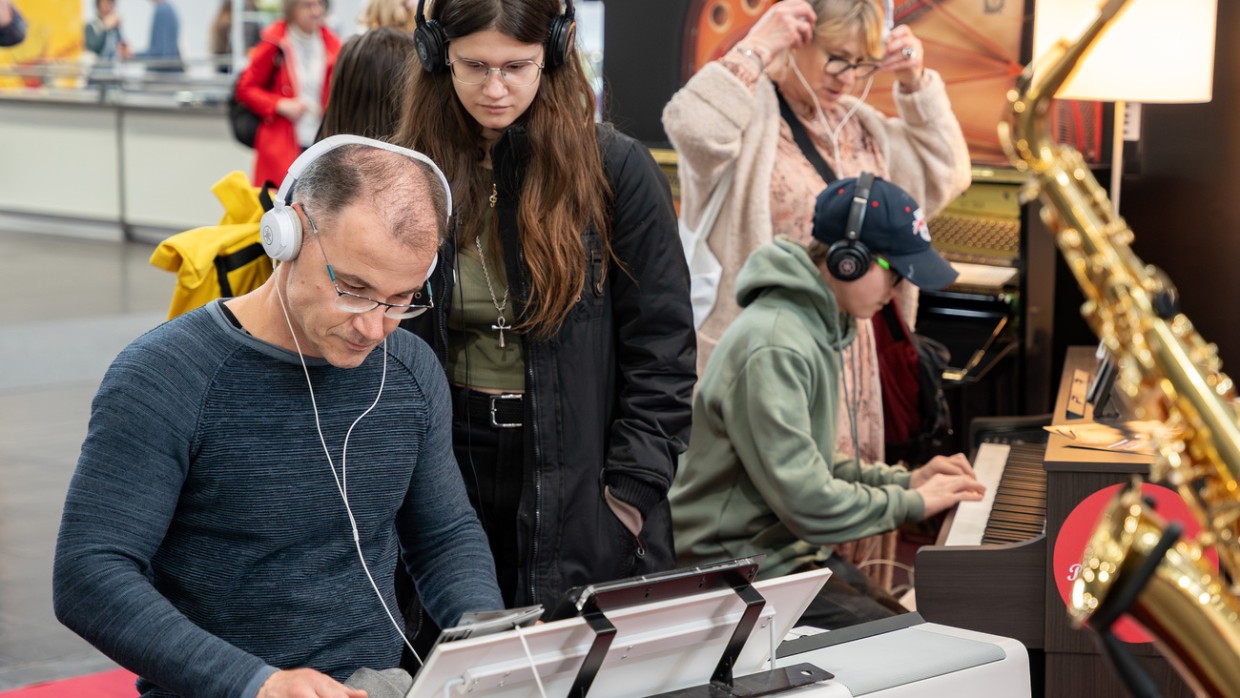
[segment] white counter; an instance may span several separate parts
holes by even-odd
[[[0,93],[0,227],[100,239],[161,239],[168,234],[217,222],[223,213],[209,187],[232,170],[251,171],[254,152],[235,142],[229,132],[224,105],[179,105],[171,95],[123,95],[123,101],[87,100],[93,93],[58,92],[54,93]]]

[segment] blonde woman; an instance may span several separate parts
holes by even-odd
[[[409,0],[369,0],[360,16],[360,24],[368,29],[376,29],[382,27],[391,27],[412,33],[415,25],[413,1]]]

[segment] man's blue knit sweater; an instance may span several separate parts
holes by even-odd
[[[449,393],[432,350],[401,329],[387,339],[386,383],[377,406],[354,427],[342,454],[349,427],[375,400],[384,366],[384,349],[376,349],[357,369],[337,369],[320,360],[307,359],[321,426],[339,484],[321,445],[305,376],[297,355],[255,339],[230,323],[217,302],[166,323],[135,341],[112,364],[94,401],[87,437],[68,494],[57,545],[54,574],[55,610],[61,621],[122,665],[138,673],[144,696],[252,696],[276,668],[313,667],[341,681],[359,667],[386,668],[397,665],[402,645],[360,563],[341,489],[346,493],[369,571],[399,621],[392,578],[399,555],[412,572],[423,604],[441,626],[452,625],[463,611],[502,608],[486,537],[468,500],[451,450]]]

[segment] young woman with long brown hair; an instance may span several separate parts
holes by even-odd
[[[407,324],[435,347],[454,386],[454,448],[468,489],[489,536],[507,604],[552,603],[565,588],[670,568],[674,561],[666,495],[688,432],[695,352],[688,277],[667,182],[644,146],[594,120],[595,102],[574,46],[572,2],[562,9],[559,0],[436,0],[427,16],[419,3],[417,37],[420,64],[413,70],[397,143],[425,151],[445,170],[460,206],[455,229],[431,282],[436,310]]]

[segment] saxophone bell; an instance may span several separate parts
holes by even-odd
[[[1233,698],[1240,696],[1240,664],[1234,659],[1240,655],[1240,605],[1204,555],[1203,548],[1194,541],[1183,538],[1183,526],[1163,520],[1134,484],[1125,489],[1106,509],[1086,549],[1081,574],[1074,583],[1071,596],[1071,609],[1074,625],[1090,627],[1104,637],[1103,645],[1113,660],[1122,665],[1126,661],[1113,653],[1126,651],[1106,639],[1113,624],[1126,613],[1150,632],[1158,647],[1197,694]]]

